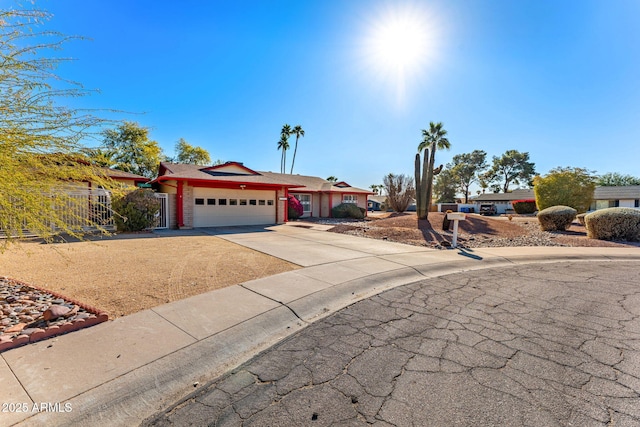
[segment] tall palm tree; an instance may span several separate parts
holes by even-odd
[[[281,160],[281,164],[280,173],[284,173],[285,172],[286,152],[289,148],[289,144],[287,138],[283,135],[281,135],[281,138],[278,142],[278,150],[282,150]]]
[[[435,152],[438,149],[450,149],[450,141],[446,138],[447,132],[443,127],[442,122],[434,123],[435,122],[430,122],[429,130],[422,130],[423,141],[418,145],[418,152],[425,150],[425,155],[427,155],[427,149],[429,150],[430,154],[428,166],[428,176],[431,178],[427,180],[426,198],[427,204],[427,212],[429,211],[432,201],[432,193],[433,189]]]
[[[296,139],[294,151],[292,162],[291,170],[290,174],[291,173],[292,175],[294,166],[296,154],[297,152],[298,140],[300,136],[304,136],[305,132],[300,125],[297,125],[292,129],[291,134],[296,136]]]
[[[290,147],[288,141],[289,137],[292,132],[291,127],[287,124],[282,126],[280,142],[279,140],[278,145],[278,150],[282,150],[281,165],[281,173],[285,173],[286,167],[286,152]]]

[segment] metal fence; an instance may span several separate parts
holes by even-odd
[[[155,197],[159,199],[160,205],[160,210],[158,216],[158,222],[155,229],[165,229],[169,228],[169,220],[168,197],[168,193],[155,193]]]
[[[47,227],[52,232],[58,232],[62,223],[67,230],[80,231],[84,232],[98,230],[107,230],[111,231],[115,230],[114,213],[111,202],[111,194],[103,189],[87,189],[67,190],[52,196],[48,200],[53,205],[56,212],[55,218],[51,218]],[[39,235],[38,230],[31,228],[28,212],[35,207],[28,208],[18,201],[13,201],[13,209],[17,208],[23,211],[14,217],[10,217],[5,230],[0,224],[0,238],[5,238],[9,235],[26,237]],[[168,193],[154,193],[160,203],[160,210],[156,216],[156,229],[164,229],[169,228],[169,206]]]

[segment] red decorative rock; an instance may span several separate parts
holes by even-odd
[[[0,352],[58,335],[75,331],[79,329],[97,324],[108,320],[108,315],[95,308],[53,292],[12,279],[0,276]]]
[[[64,316],[69,313],[71,309],[65,306],[59,305],[51,305],[43,314],[43,319],[48,321],[60,317]]]
[[[10,334],[13,333],[21,332],[27,325],[26,323],[19,323],[15,325],[8,328],[4,330],[4,333]]]

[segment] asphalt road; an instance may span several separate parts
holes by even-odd
[[[355,304],[317,322],[266,351],[219,380],[200,387],[193,395],[142,423],[146,426],[327,426],[331,425],[422,426],[640,426],[640,262],[614,261],[525,265],[455,274],[399,287]]]

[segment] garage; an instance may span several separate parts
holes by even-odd
[[[193,227],[202,227],[276,224],[276,192],[272,190],[244,190],[212,188],[193,187]]]

